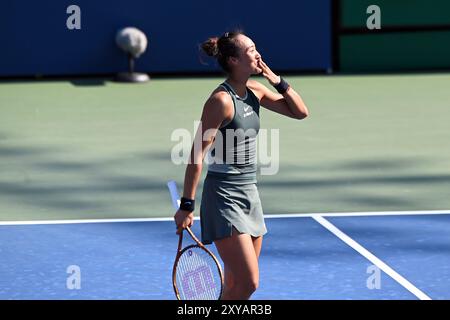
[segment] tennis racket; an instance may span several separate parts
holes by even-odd
[[[219,300],[222,294],[224,281],[222,269],[217,259],[212,252],[205,247],[196,237],[188,226],[186,229],[188,233],[195,242],[195,244],[189,245],[182,249],[183,231],[180,232],[177,253],[173,268],[172,278],[174,291],[178,300]],[[175,181],[169,181],[167,185],[170,191],[173,206],[177,210],[179,207],[180,201]]]

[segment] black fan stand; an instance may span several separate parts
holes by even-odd
[[[147,74],[134,72],[135,60],[132,54],[128,53],[128,60],[129,70],[130,71],[117,74],[116,78],[114,79],[118,82],[124,82],[139,83],[146,82],[150,80],[150,78]]]

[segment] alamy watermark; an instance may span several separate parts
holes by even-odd
[[[66,272],[66,273],[70,275],[67,277],[66,284],[66,288],[70,290],[77,290],[81,289],[81,268],[77,265],[71,265],[67,267]]]
[[[366,273],[370,274],[366,281],[366,287],[371,290],[376,289],[381,289],[381,272],[380,268],[375,265],[371,265],[366,269]]]
[[[192,163],[197,164],[201,163],[222,165],[223,164],[238,165],[247,164],[250,162],[258,162],[261,175],[275,175],[279,169],[279,129],[259,129],[258,133],[255,129],[226,129],[224,135],[221,130],[214,129],[202,130],[202,125],[201,121],[194,121],[194,129],[195,135],[185,128],[179,128],[174,130],[171,135],[171,141],[176,142],[171,151],[171,160],[176,165],[188,164]],[[205,144],[209,146],[204,147]]]
[[[381,29],[381,10],[379,6],[377,5],[371,5],[367,8],[366,13],[371,15],[367,18],[366,25],[369,30],[373,30],[377,29],[377,30]]]
[[[79,6],[75,5],[71,5],[67,7],[66,12],[66,13],[71,15],[67,17],[66,23],[66,27],[70,30],[75,30],[73,29],[80,30],[81,28],[81,10]]]

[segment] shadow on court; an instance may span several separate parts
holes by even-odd
[[[0,196],[3,200],[0,206],[0,213],[4,219],[16,220],[21,218],[20,211],[25,211],[25,216],[36,219],[55,218],[80,218],[146,216],[153,213],[154,207],[152,203],[158,201],[170,204],[165,186],[166,182],[165,176],[152,175],[151,167],[158,169],[170,160],[170,155],[160,152],[151,152],[114,158],[77,160],[71,160],[72,155],[77,156],[75,152],[65,148],[58,148],[30,146],[6,146],[0,145],[0,157],[5,160],[3,164],[8,174],[0,176]],[[173,212],[170,210],[156,212],[159,216]]]
[[[91,78],[93,79],[85,78],[81,78],[79,79],[68,79],[73,86],[80,87],[88,87],[105,86],[107,81],[112,81],[112,79],[99,79]]]
[[[358,159],[346,162],[326,163],[317,166],[287,165],[281,165],[278,175],[272,176],[260,176],[258,180],[260,193],[266,212],[286,213],[305,212],[374,211],[424,209],[440,209],[450,207],[450,202],[445,195],[445,190],[450,190],[450,174],[446,172],[430,172],[434,165],[433,160],[426,158],[394,158],[392,159]]]
[[[16,219],[15,212],[23,212],[25,216],[33,217],[58,216],[62,218],[171,216],[173,212],[166,188],[167,180],[176,178],[181,181],[185,166],[176,166],[171,163],[170,150],[166,152],[158,151],[140,152],[114,157],[80,158],[75,150],[63,147],[48,147],[44,145],[16,146],[0,144],[0,157],[6,160],[3,167],[8,174],[0,179],[0,195],[3,199],[0,212],[5,219]],[[364,211],[403,210],[421,208],[450,207],[448,199],[442,197],[442,189],[450,189],[450,174],[424,174],[420,168],[432,167],[432,161],[428,160],[399,158],[382,160],[366,159],[307,167],[284,164],[276,176],[259,176],[260,193],[266,213],[319,212],[336,212],[343,208],[360,208]],[[2,141],[8,141],[8,134],[0,133]],[[196,197],[201,197],[202,179]],[[426,194],[427,202],[423,201],[420,194]],[[434,203],[434,207],[428,207],[427,203]]]

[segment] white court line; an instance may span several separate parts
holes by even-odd
[[[139,222],[143,222],[166,221],[174,221],[174,219],[166,217],[167,218],[140,218],[118,219],[78,219],[56,220],[42,220],[20,221],[0,221],[0,226],[3,225],[40,225],[63,224],[72,224],[105,223],[116,223]]]
[[[383,271],[417,297],[422,300],[431,300],[431,298],[394,270],[366,249],[335,226],[327,220],[321,216],[318,215],[313,217],[315,220],[344,242],[363,256]]]
[[[334,226],[324,218],[324,216],[333,217],[371,216],[418,215],[439,215],[450,214],[450,210],[429,210],[427,211],[400,211],[378,212],[360,212],[322,213],[300,214],[265,215],[265,218],[302,218],[309,217],[314,219],[319,223],[373,263],[412,293],[419,298],[425,300],[432,299],[424,293],[367,250]],[[170,221],[174,222],[172,217],[165,217],[161,218],[142,218],[120,219],[86,219],[64,220],[45,220],[23,221],[0,221],[0,226],[5,225],[40,225],[63,224],[103,223],[116,223],[139,222]],[[194,220],[199,220],[198,215]]]
[[[450,214],[450,210],[423,210],[421,211],[392,211],[370,212],[344,212],[328,213],[290,214],[281,214],[265,215],[265,218],[291,218],[310,217],[312,218],[316,216],[329,217],[345,217],[368,216],[388,216],[411,215],[443,215]]]
[[[396,211],[374,212],[347,212],[325,213],[294,214],[268,214],[263,216],[266,218],[307,218],[305,217],[313,218],[317,216],[328,217],[343,217],[366,216],[383,216],[416,215],[443,215],[450,214],[450,210],[424,210],[422,211]],[[173,217],[157,217],[155,218],[133,218],[111,219],[77,219],[55,220],[34,220],[0,221],[0,225],[34,225],[57,224],[71,224],[94,223],[116,223],[139,222],[169,221],[173,221]],[[199,220],[198,214],[193,220]]]

